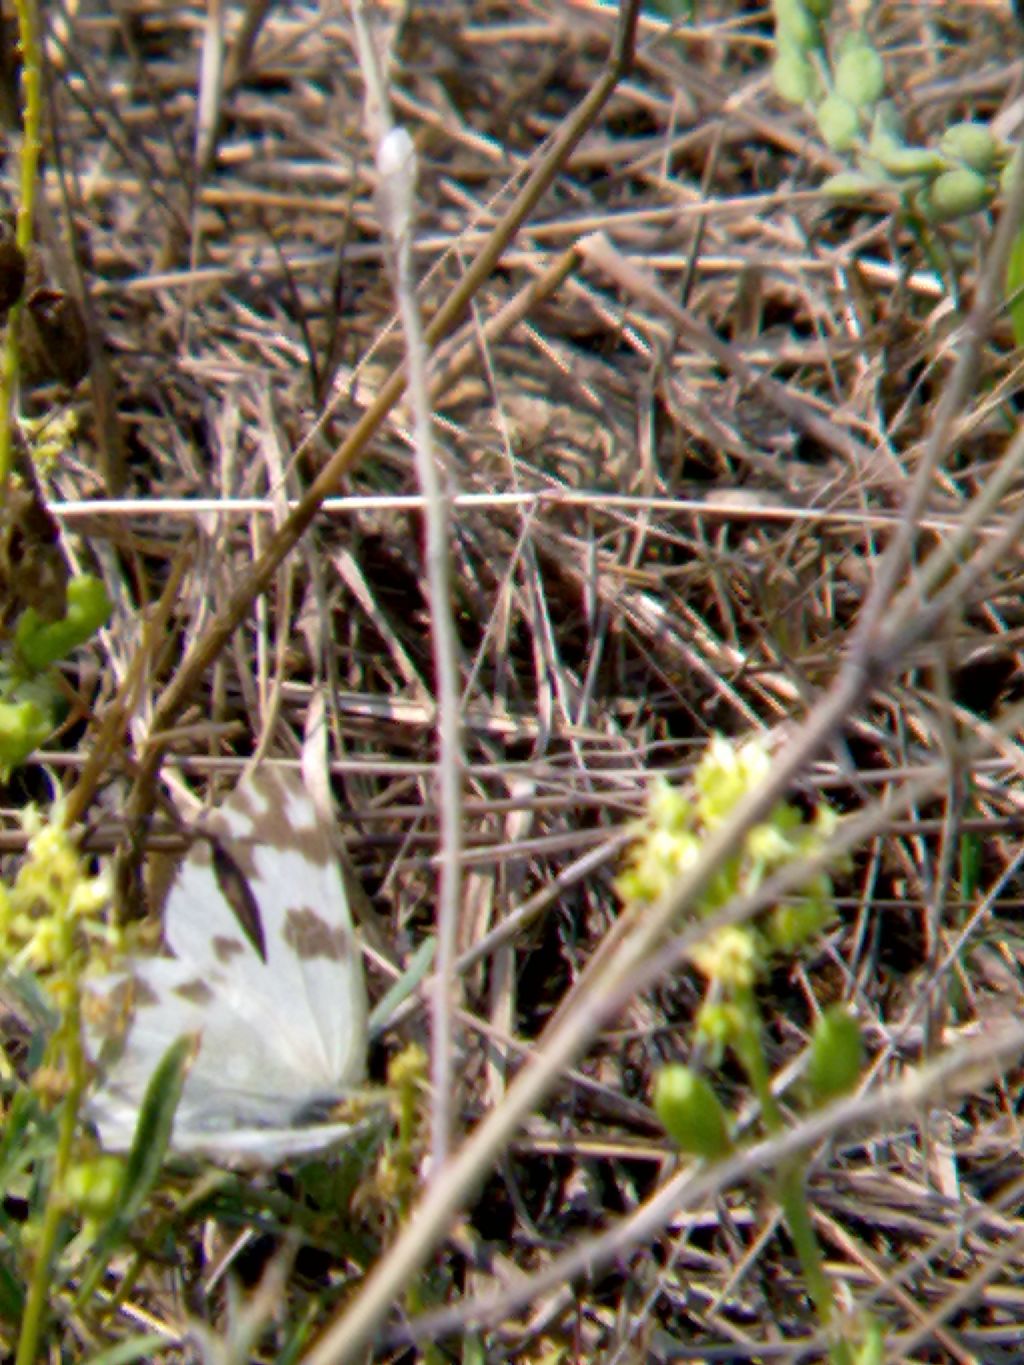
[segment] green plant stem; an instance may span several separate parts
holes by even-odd
[[[16,242],[27,259],[32,245],[35,197],[37,188],[42,112],[42,88],[41,59],[37,35],[35,0],[14,0],[22,59],[23,127],[19,158],[19,178],[20,192],[17,216]],[[22,304],[16,303],[10,311],[0,362],[0,506],[6,503],[13,458],[14,398],[18,387],[19,365],[17,318]]]
[[[806,1162],[802,1158],[783,1167],[777,1179],[777,1194],[787,1226],[798,1256],[805,1285],[823,1329],[830,1331],[834,1317],[835,1303],[831,1285],[825,1272],[822,1251],[810,1217],[806,1192]],[[852,1357],[849,1343],[837,1339],[830,1347],[830,1358],[834,1365],[851,1365]]]
[[[85,1070],[81,1047],[78,993],[74,992],[55,1043],[63,1048],[69,1083],[68,1092],[62,1101],[58,1129],[58,1138],[43,1217],[39,1232],[31,1281],[22,1320],[15,1365],[34,1365],[40,1357],[40,1346],[51,1289],[51,1269],[64,1210],[63,1197],[66,1175],[70,1165],[76,1132],[79,1104],[85,1083]]]
[[[782,1168],[776,1180],[776,1193],[799,1260],[805,1285],[822,1328],[828,1333],[834,1317],[835,1303],[831,1285],[823,1267],[823,1254],[809,1214],[806,1191],[806,1161],[799,1157]],[[760,1105],[764,1126],[769,1134],[776,1135],[784,1130],[786,1120],[772,1092],[770,1071],[764,1049],[761,1020],[752,988],[735,991],[735,1005],[743,1020],[742,1032],[734,1043],[734,1048]],[[852,1358],[848,1344],[837,1340],[829,1350],[833,1365],[850,1365]]]
[[[743,1067],[760,1106],[764,1125],[769,1134],[774,1135],[782,1131],[785,1125],[784,1116],[772,1092],[770,1072],[764,1050],[762,1034],[762,1023],[752,988],[737,989],[734,994],[735,1005],[743,1020],[742,1032],[732,1045]]]

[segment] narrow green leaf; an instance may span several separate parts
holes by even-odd
[[[192,1035],[185,1035],[170,1046],[148,1082],[142,1103],[131,1149],[126,1160],[121,1202],[116,1212],[100,1230],[94,1243],[91,1264],[83,1274],[77,1298],[79,1304],[89,1300],[105,1270],[110,1257],[122,1242],[158,1177],[170,1142],[175,1114],[195,1044]]]
[[[185,1035],[170,1046],[149,1081],[141,1107],[131,1150],[127,1158],[123,1202],[120,1216],[126,1223],[133,1219],[142,1206],[160,1171],[170,1142],[174,1119],[185,1078],[195,1047],[193,1035]]]
[[[1009,255],[1006,276],[1006,295],[1015,342],[1019,346],[1024,345],[1024,226],[1016,236]]]
[[[394,1014],[405,1000],[414,993],[433,965],[437,941],[433,938],[427,938],[420,944],[402,975],[391,987],[375,1007],[369,1019],[368,1030],[372,1037],[383,1031]]]
[[[51,1151],[56,1141],[56,1127],[52,1117],[42,1113],[36,1096],[27,1088],[22,1088],[15,1093],[3,1122],[0,1138],[0,1190],[9,1191],[19,1176],[35,1161],[42,1159]]]
[[[172,1337],[153,1333],[121,1342],[111,1348],[89,1358],[88,1365],[129,1365],[136,1360],[152,1360],[162,1351],[179,1351],[181,1343]]]
[[[25,1304],[24,1288],[5,1260],[0,1259],[0,1317],[9,1322],[20,1323],[24,1312]]]

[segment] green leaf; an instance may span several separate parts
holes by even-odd
[[[56,1126],[52,1116],[41,1113],[37,1096],[28,1088],[21,1088],[15,1094],[5,1117],[0,1142],[0,1190],[9,1191],[21,1174],[51,1151],[56,1141]]]
[[[24,1313],[25,1299],[23,1286],[3,1257],[0,1257],[0,1319],[19,1324]]]
[[[882,58],[865,38],[855,46],[848,47],[839,58],[835,74],[835,89],[838,94],[848,100],[859,109],[874,105],[882,96],[885,86],[885,73]]]
[[[67,589],[67,609],[63,620],[53,622],[44,620],[31,606],[23,612],[15,628],[15,643],[20,660],[29,673],[38,673],[69,654],[73,649],[84,643],[109,620],[113,609],[103,583],[92,575],[80,575],[70,582]]]
[[[433,965],[436,949],[436,938],[428,937],[420,944],[402,975],[393,984],[377,1004],[371,1014],[368,1023],[368,1032],[372,1038],[384,1031],[392,1017],[406,999],[414,993]]]
[[[166,1352],[177,1351],[180,1345],[173,1336],[152,1333],[145,1336],[130,1339],[89,1358],[88,1365],[129,1365],[136,1360],[154,1360],[162,1350]]]
[[[945,170],[946,163],[941,155],[932,149],[910,146],[884,132],[877,132],[872,135],[868,150],[871,157],[890,175],[902,178],[917,176],[936,176]]]
[[[978,173],[965,166],[942,173],[920,195],[920,205],[926,217],[933,223],[945,222],[973,213],[985,207],[995,195],[995,185]]]
[[[981,839],[977,833],[968,833],[961,836],[959,844],[959,876],[960,898],[967,902],[972,902],[981,883],[984,847]]]
[[[828,146],[834,151],[848,151],[854,146],[860,134],[860,121],[857,110],[851,102],[838,94],[834,93],[827,96],[817,108],[816,116],[819,129]]]
[[[867,1317],[862,1324],[863,1337],[856,1349],[853,1359],[854,1365],[884,1365],[886,1356],[885,1337],[881,1324],[872,1317]]]
[[[1000,145],[986,124],[975,122],[961,122],[948,127],[939,141],[939,151],[950,159],[962,161],[968,168],[985,175],[994,168],[1000,153]]]
[[[0,702],[0,772],[6,774],[24,762],[47,738],[55,727],[54,718],[46,714],[34,701],[26,700],[18,703]]]
[[[772,65],[772,81],[778,95],[788,103],[801,106],[815,98],[818,92],[818,77],[813,65],[799,48],[787,45],[779,48],[778,55]]]
[[[844,200],[859,200],[891,185],[891,181],[884,181],[863,172],[853,171],[838,172],[826,178],[821,187],[823,192],[833,198]]]
[[[1024,225],[1015,236],[1009,255],[1006,276],[1006,295],[1009,305],[1009,312],[1015,343],[1019,346],[1024,345]]]
[[[195,1049],[195,1038],[186,1034],[168,1048],[148,1083],[140,1109],[131,1150],[126,1158],[120,1205],[108,1222],[100,1229],[93,1247],[92,1263],[83,1275],[77,1298],[79,1304],[87,1302],[105,1271],[109,1258],[124,1240],[132,1222],[142,1207],[159,1174],[170,1143],[175,1113],[180,1099],[185,1077]]]
[[[787,43],[809,52],[821,46],[821,26],[819,20],[803,0],[773,0],[773,7],[777,42]]]

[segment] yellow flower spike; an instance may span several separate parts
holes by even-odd
[[[71,835],[61,823],[61,808],[58,802],[48,819],[32,807],[23,812],[22,822],[28,836],[25,861],[13,885],[0,887],[0,954],[14,969],[27,966],[42,976],[42,983],[61,1009],[73,1006],[76,992],[74,984],[95,943],[116,945],[121,932],[107,923],[104,912],[110,900],[109,876],[88,874]]]
[[[653,786],[651,791],[646,819],[643,823],[655,830],[677,832],[685,830],[691,825],[693,811],[691,803],[679,788],[674,788],[664,779],[658,779]]]
[[[764,965],[763,956],[755,932],[748,926],[728,926],[694,947],[690,955],[692,961],[709,980],[730,988],[747,988],[753,985]]]
[[[94,915],[102,910],[111,902],[111,883],[109,874],[106,870],[98,876],[78,879],[71,889],[70,906],[72,913],[77,917],[86,917]]]
[[[720,824],[749,790],[764,780],[770,769],[770,759],[765,746],[760,740],[751,740],[739,747],[723,737],[715,735],[712,739],[697,769],[694,779],[698,794],[697,812],[701,820],[710,828]]]
[[[747,847],[751,857],[771,867],[780,865],[793,859],[800,851],[799,845],[795,843],[775,824],[761,824],[751,830],[748,836]]]

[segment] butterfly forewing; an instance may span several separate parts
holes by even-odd
[[[235,973],[248,991],[263,997],[256,1018],[271,1016],[282,1025],[282,1044],[291,1039],[297,1071],[328,1084],[343,1076],[348,1084],[361,1079],[365,1048],[365,987],[343,878],[332,841],[299,777],[267,767],[254,773],[210,819],[208,827],[225,843],[247,882],[260,915],[266,958],[264,965],[228,906],[234,933],[215,938],[215,952],[235,954],[242,969]],[[191,914],[197,900],[183,882],[181,896],[173,886],[166,906],[165,937],[178,957],[196,937]]]
[[[362,1079],[365,1056],[365,987],[342,875],[327,831],[299,778],[266,767],[249,776],[206,824],[205,830],[223,844],[246,883],[246,902],[258,916],[262,957],[249,926],[242,925],[215,869],[210,839],[197,839],[174,881],[165,906],[164,937],[174,958],[137,958],[130,968],[138,999],[119,1059],[110,1069],[93,1111],[106,1144],[116,1148],[125,1119],[167,1046],[184,1033],[195,1033],[199,1051],[186,1081],[172,1143],[179,1150],[276,1161],[284,1154],[313,1150],[344,1134],[343,1124],[305,1130],[295,1126],[309,1106],[333,1101]]]

